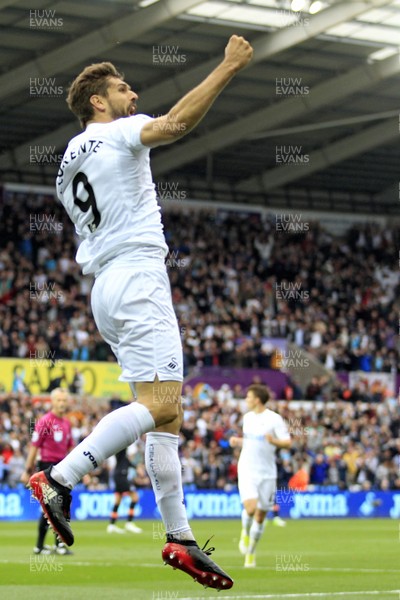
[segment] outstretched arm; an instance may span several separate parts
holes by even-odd
[[[242,448],[243,446],[243,438],[242,438],[235,436],[231,436],[229,440],[229,443],[232,448]]]
[[[167,114],[146,123],[141,131],[141,141],[145,146],[154,147],[160,145],[173,143],[191,131],[202,119],[208,111],[218,96],[233,77],[250,62],[253,52],[251,45],[242,37],[232,35],[225,49],[225,56],[222,62],[196,87],[175,104]]]
[[[276,438],[270,434],[266,434],[265,437],[268,442],[275,446],[279,449],[290,449],[291,447],[291,440],[290,438],[286,439],[282,439]]]

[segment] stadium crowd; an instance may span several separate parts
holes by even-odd
[[[327,406],[320,403],[297,403],[295,408],[285,401],[270,400],[268,407],[279,412],[286,421],[293,440],[293,449],[279,451],[277,457],[280,488],[311,489],[315,486],[335,486],[340,489],[364,490],[375,489],[381,490],[394,489],[400,490],[400,418],[396,402],[387,401],[377,404],[340,402]],[[180,448],[184,485],[190,489],[234,489],[237,484],[237,462],[240,450],[229,447],[229,436],[241,434],[241,419],[245,410],[244,391],[237,386],[224,385],[217,392],[207,387],[200,394],[187,385],[184,390],[184,422],[181,433]],[[30,438],[36,422],[49,408],[49,398],[36,397],[21,393],[1,393],[0,398],[0,484],[14,487],[19,485],[19,478],[23,471]],[[119,402],[117,398],[103,402],[75,396],[67,416],[71,420],[74,442],[79,443],[92,429],[101,417]],[[151,486],[144,465],[144,438],[128,448],[128,454],[135,466],[130,474],[131,480],[138,488]],[[110,459],[84,479],[83,483],[90,489],[107,489],[111,487],[113,463]]]
[[[167,257],[174,304],[182,334],[186,369],[196,365],[204,365],[270,368],[273,364],[273,348],[267,338],[286,338],[312,353],[330,370],[341,371],[357,370],[391,372],[399,369],[399,350],[397,341],[399,276],[395,261],[399,244],[399,229],[383,228],[371,224],[350,229],[344,238],[336,238],[315,222],[307,222],[299,215],[294,227],[282,229],[282,215],[265,216],[227,212],[165,210],[163,216],[166,236],[170,251]],[[77,242],[72,226],[63,208],[50,196],[3,191],[3,201],[0,207],[3,234],[0,240],[0,357],[50,357],[56,359],[94,360],[114,360],[113,355],[98,333],[91,314],[89,298],[92,280],[82,275],[74,259]]]
[[[182,336],[186,370],[195,366],[220,366],[276,368],[271,338],[283,338],[312,353],[330,371],[364,370],[392,373],[399,369],[398,316],[399,274],[395,264],[400,229],[368,225],[352,228],[343,238],[336,238],[315,222],[307,222],[299,215],[294,227],[282,227],[282,215],[266,216],[217,211],[192,211],[164,210],[163,219],[169,251],[167,258],[174,304]],[[91,277],[83,276],[74,259],[78,239],[64,210],[51,196],[3,191],[0,216],[3,227],[0,242],[0,357],[115,361],[114,356],[97,331],[90,310]],[[316,406],[289,410],[289,402],[279,402],[279,409],[296,439],[292,450],[278,453],[280,485],[286,486],[299,471],[309,485],[388,489],[400,489],[400,463],[399,420],[388,397],[381,393],[372,394],[359,387],[351,390],[342,382],[332,388],[326,376],[312,379],[305,394]],[[239,386],[214,392],[211,397],[199,400],[189,388],[185,390],[185,420],[181,436],[181,454],[185,486],[228,488],[237,484],[237,453],[228,446],[229,435],[239,435],[244,393]],[[40,399],[32,399],[22,380],[15,378],[13,391],[0,393],[0,483],[17,486],[33,425],[45,409]],[[109,407],[84,398],[70,414],[75,442],[86,436]],[[139,487],[149,484],[143,463],[143,440],[134,447],[136,468],[133,477]],[[111,463],[104,465],[85,484],[92,486],[109,486]],[[304,396],[293,380],[281,395],[288,400]],[[70,391],[82,399],[82,384],[78,370]],[[335,399],[337,408],[318,409],[317,402]]]

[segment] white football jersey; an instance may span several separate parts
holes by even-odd
[[[123,255],[139,259],[152,253],[164,257],[168,251],[163,232],[159,207],[150,167],[149,149],[140,142],[140,133],[143,125],[152,118],[141,114],[115,120],[109,123],[90,123],[86,130],[71,140],[62,159],[56,182],[58,196],[75,226],[76,231],[81,240],[75,260],[82,266],[83,274],[95,273],[104,265]]]
[[[282,417],[277,413],[266,408],[262,413],[256,413],[253,411],[246,413],[243,418],[243,444],[238,463],[238,471],[239,477],[259,476],[266,478],[277,478],[276,455],[276,447],[265,439],[266,434],[270,434],[274,437],[280,440],[286,440],[291,438],[286,424]]]

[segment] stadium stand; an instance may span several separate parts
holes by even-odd
[[[379,404],[340,402],[327,404],[319,402],[291,403],[273,400],[269,406],[283,416],[294,439],[293,450],[278,453],[279,487],[288,488],[292,476],[304,468],[309,476],[309,489],[316,489],[320,486],[330,486],[340,489],[362,490],[377,489],[400,489],[400,421],[396,401],[387,400]],[[190,489],[235,489],[237,482],[237,468],[238,450],[229,447],[228,438],[240,432],[244,401],[234,397],[234,391],[228,387],[214,391],[206,401],[197,399],[190,386],[185,386],[185,416],[180,445],[184,485]],[[0,397],[0,482],[2,486],[17,486],[30,438],[36,420],[48,410],[49,397],[32,397],[28,394],[2,393]],[[68,417],[72,421],[74,439],[76,444],[89,433],[98,421],[109,409],[109,402],[76,397]],[[136,467],[132,477],[138,487],[150,487],[144,471],[143,450],[144,443],[142,439],[129,450]],[[90,489],[107,489],[110,485],[110,465],[106,462],[83,481]]]
[[[400,229],[358,226],[339,239],[313,221],[306,232],[290,236],[276,232],[274,218],[223,211],[194,211],[166,210],[163,217],[170,252],[167,258],[174,302],[183,339],[186,371],[195,366],[273,367],[273,354],[265,340],[272,337],[288,339],[314,356],[330,371],[394,372],[400,365],[396,342],[396,298],[400,288],[394,260]],[[55,359],[114,361],[114,356],[98,334],[91,314],[89,298],[91,279],[82,276],[74,260],[76,241],[72,225],[52,195],[6,191],[0,211],[4,234],[0,242],[0,357],[26,358],[50,351]],[[292,476],[301,470],[307,471],[310,486],[329,485],[344,489],[400,489],[399,419],[394,398],[337,382],[328,392],[326,377],[313,377],[304,396],[313,403],[293,408],[293,403],[274,400],[271,404],[285,417],[296,440],[292,451],[281,451],[278,460],[280,486],[288,486]],[[207,401],[199,400],[188,385],[185,389],[185,420],[181,435],[180,451],[186,487],[231,489],[237,485],[237,451],[230,448],[227,439],[240,431],[244,391],[233,384],[213,392]],[[46,399],[32,397],[23,386],[0,394],[0,485],[17,486],[34,421],[46,411]],[[70,414],[75,441],[79,442],[109,409],[109,404],[83,397],[78,371],[70,390],[78,403]],[[110,471],[107,462],[83,482],[92,489],[102,489],[110,485]],[[143,443],[135,445],[136,484],[148,486],[143,464]],[[304,397],[293,381],[285,392],[287,400]]]
[[[317,222],[309,223],[308,231],[290,236],[275,230],[273,217],[265,218],[256,214],[243,219],[240,213],[196,211],[189,214],[184,211],[165,211],[163,217],[170,252],[167,258],[174,302],[183,338],[186,370],[194,365],[203,365],[270,368],[272,352],[263,339],[281,337],[292,341],[312,354],[330,370],[339,371],[392,372],[399,369],[399,353],[396,344],[397,321],[396,300],[399,290],[399,275],[395,268],[396,249],[399,245],[399,227],[383,229],[369,224],[350,229],[344,238],[337,238],[323,229]],[[113,355],[98,333],[91,315],[89,298],[91,278],[82,276],[74,260],[76,242],[72,225],[52,196],[18,193],[7,191],[0,210],[5,232],[0,242],[0,314],[1,320],[0,357],[28,357],[37,352],[51,351],[54,358],[81,360],[114,360]],[[318,391],[313,390],[310,397],[318,397]],[[9,208],[19,206],[18,212]]]

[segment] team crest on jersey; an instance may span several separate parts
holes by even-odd
[[[63,438],[63,431],[61,430],[55,430],[53,433],[53,438],[55,442],[61,442]]]

